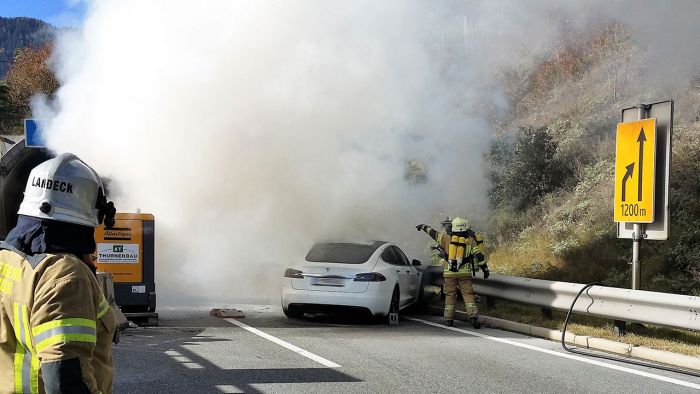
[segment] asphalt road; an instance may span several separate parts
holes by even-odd
[[[182,308],[160,308],[161,326],[156,328],[133,328],[123,332],[121,341],[114,349],[116,372],[114,387],[116,393],[416,393],[533,393],[593,392],[630,393],[691,393],[700,390],[700,378],[630,365],[572,355],[563,351],[558,343],[494,329],[473,330],[464,322],[456,322],[456,330],[450,330],[439,324],[441,319],[433,316],[415,315],[404,317],[397,328],[345,316],[324,316],[289,321],[277,306],[236,306],[246,314],[246,318],[230,321],[209,316],[210,307]]]

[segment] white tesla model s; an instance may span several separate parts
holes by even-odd
[[[418,300],[421,287],[421,263],[417,260],[409,261],[401,249],[392,243],[377,241],[369,244],[355,243],[324,243],[313,246],[308,253],[303,264],[285,269],[282,296],[282,306],[286,317],[299,318],[305,313],[315,313],[342,310],[364,310],[379,318],[386,318],[390,324],[398,324],[398,312]]]

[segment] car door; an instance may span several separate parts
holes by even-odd
[[[406,268],[392,245],[384,250],[381,256],[382,259],[391,265],[391,269],[395,270],[399,284],[400,296],[400,306],[405,305],[410,297],[408,291],[410,286],[406,272]]]
[[[411,287],[410,267],[405,257],[398,247],[392,245],[390,248],[395,259],[396,263],[397,274],[399,278],[401,297],[401,307],[411,302],[413,297]]]
[[[392,247],[395,249],[395,253],[399,258],[403,265],[404,270],[406,274],[407,282],[407,290],[408,294],[409,302],[413,302],[417,296],[420,284],[420,272],[416,268],[412,266],[408,259],[400,248],[396,247]]]

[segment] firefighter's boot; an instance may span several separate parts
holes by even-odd
[[[478,322],[478,317],[471,317],[470,320],[473,327],[473,328],[478,329],[482,328],[481,327],[481,325],[479,321]]]

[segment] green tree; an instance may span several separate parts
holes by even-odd
[[[7,84],[9,88],[9,97],[13,104],[22,109],[27,116],[30,113],[29,102],[32,96],[36,94],[43,94],[51,99],[59,86],[58,81],[53,72],[47,65],[52,53],[52,44],[48,43],[38,48],[26,47],[16,51],[13,63],[7,75]]]
[[[489,159],[492,165],[491,178],[493,185],[490,194],[492,205],[497,208],[514,208],[521,211],[537,203],[540,198],[563,186],[568,176],[572,176],[569,169],[556,156],[557,144],[550,135],[546,127],[539,128],[520,128],[515,143],[511,143],[506,139],[495,140],[491,148]]]
[[[7,85],[4,81],[0,81],[0,134],[20,134],[22,131],[21,123],[22,119],[21,110],[14,105],[9,96],[9,89]]]
[[[17,50],[12,64],[8,72],[6,83],[0,84],[0,132],[10,134],[22,132],[22,119],[31,116],[30,99],[37,94],[42,94],[52,99],[59,86],[58,81],[48,65],[52,50],[52,44],[48,43],[38,48],[27,47]]]

